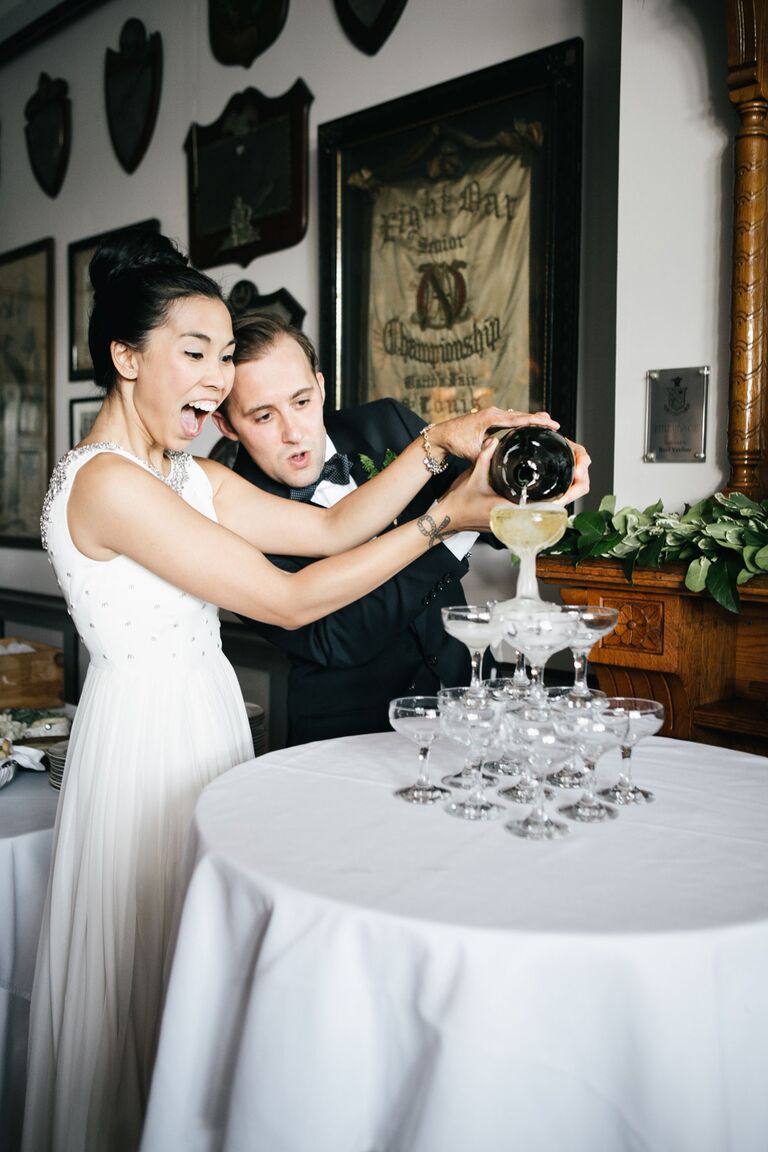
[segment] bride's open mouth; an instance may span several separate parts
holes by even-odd
[[[217,406],[213,400],[200,400],[187,403],[181,410],[181,421],[184,434],[191,438],[196,437],[201,432],[207,415],[215,410]]]

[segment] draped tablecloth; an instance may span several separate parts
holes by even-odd
[[[394,799],[391,791],[416,777],[415,747],[394,733],[336,740],[279,751],[234,769],[206,788],[196,808],[187,862],[188,885],[171,974],[142,1152],[254,1152],[535,1152],[766,1152],[768,1139],[768,759],[661,737],[647,741],[635,751],[635,777],[657,794],[655,803],[628,809],[606,825],[574,825],[567,839],[542,843],[519,840],[497,823],[475,825]],[[459,763],[453,746],[440,741],[431,754],[438,775]],[[614,779],[618,760],[609,754],[599,775]]]
[[[29,1010],[37,945],[49,872],[53,829],[59,793],[50,787],[47,773],[19,769],[10,783],[0,790],[0,1148],[11,1151],[19,1146],[24,1101]]]

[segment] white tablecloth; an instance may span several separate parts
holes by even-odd
[[[497,824],[474,825],[393,799],[392,790],[415,777],[415,748],[394,733],[326,742],[274,753],[232,770],[206,789],[196,809],[188,861],[189,882],[169,989],[142,1151],[249,1152],[534,1152],[766,1152],[768,1139],[768,760],[659,737],[637,748],[635,775],[656,792],[656,803],[622,811],[618,820],[599,826],[574,825],[568,839],[546,843],[522,842]],[[458,763],[452,746],[440,742],[432,754],[438,773]]]
[[[50,864],[52,833],[59,793],[50,787],[47,773],[18,770],[12,782],[0,790],[0,1148],[9,1152],[19,1145],[24,1100],[29,1009],[37,945]]]

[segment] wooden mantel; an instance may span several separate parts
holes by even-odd
[[[615,631],[593,649],[590,663],[601,689],[611,694],[657,699],[666,706],[665,735],[768,754],[768,578],[758,578],[741,588],[742,609],[738,615],[727,612],[708,596],[689,592],[684,585],[685,566],[666,566],[660,570],[636,569],[631,585],[625,578],[622,565],[618,561],[592,560],[575,567],[569,558],[538,557],[537,574],[544,583],[557,585],[564,603],[616,606],[620,617]]]

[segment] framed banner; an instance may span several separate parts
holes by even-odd
[[[96,250],[101,244],[128,231],[139,230],[160,231],[160,221],[153,218],[138,223],[95,235],[70,244],[68,248],[69,342],[69,379],[73,381],[93,378],[93,368],[88,345],[88,327],[93,297],[89,274],[90,261]]]
[[[0,255],[0,544],[17,547],[40,547],[40,512],[53,464],[53,239],[47,239]]]
[[[573,436],[576,406],[581,159],[582,41],[571,40],[319,126],[321,361],[331,399],[342,406],[390,395],[402,401],[429,422],[494,404],[526,410],[548,409],[561,423],[564,432]]]

